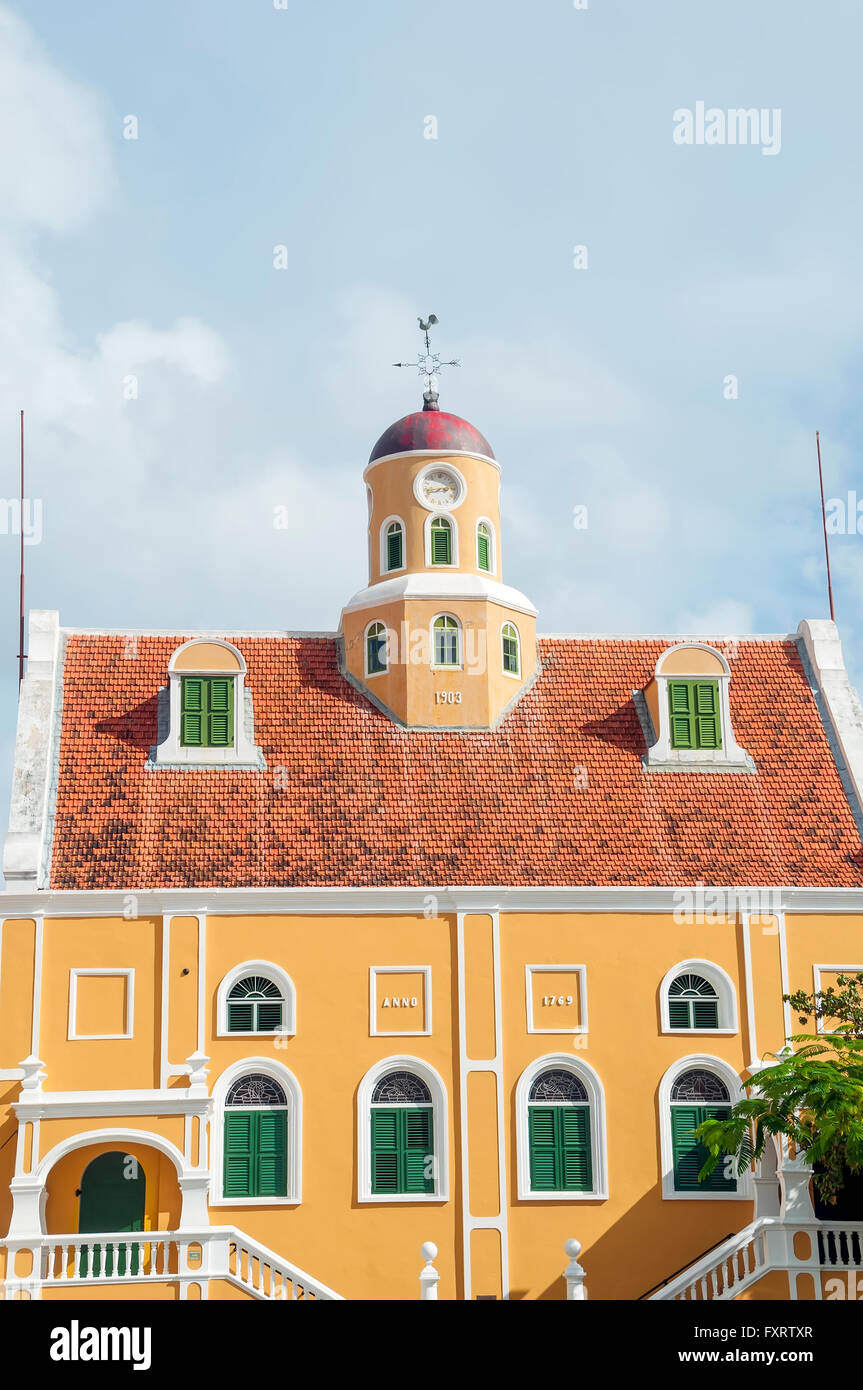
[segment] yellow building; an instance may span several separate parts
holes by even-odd
[[[772,1150],[756,1173],[699,1183],[694,1125],[725,1108],[795,1026],[782,995],[863,967],[863,716],[831,622],[802,622],[796,634],[756,637],[536,635],[534,605],[504,581],[498,464],[484,436],[431,400],[382,435],[367,464],[369,575],[333,633],[84,631],[60,626],[57,612],[31,613],[28,671],[21,690],[0,944],[1,1231],[7,1298],[378,1298],[567,1298],[601,1298],[676,1297],[827,1298],[827,1280],[861,1267],[862,1211],[816,1216],[807,1168]]]

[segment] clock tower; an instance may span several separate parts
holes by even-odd
[[[376,443],[364,473],[368,496],[369,583],[347,603],[341,618],[345,674],[396,722],[411,728],[438,727],[482,730],[494,727],[534,679],[536,671],[536,610],[524,595],[503,583],[499,506],[500,467],[486,439],[467,421],[439,410],[435,389],[425,392],[425,407],[391,425]]]

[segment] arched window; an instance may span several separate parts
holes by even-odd
[[[660,1082],[659,1096],[664,1199],[703,1200],[732,1200],[751,1195],[751,1184],[746,1174],[738,1181],[735,1169],[722,1158],[706,1180],[700,1183],[698,1175],[707,1158],[707,1151],[693,1132],[708,1119],[727,1119],[733,1100],[743,1094],[739,1078],[727,1063],[706,1054],[682,1059],[672,1066]]]
[[[385,534],[384,563],[383,567],[387,572],[404,568],[404,531],[401,521],[394,520],[386,525]]]
[[[534,1062],[520,1078],[516,1094],[519,1198],[563,1197],[604,1197],[606,1193],[606,1174],[602,1088],[593,1070],[564,1056],[550,1056]]]
[[[537,1192],[572,1191],[590,1191],[593,1185],[590,1142],[589,1099],[583,1084],[572,1073],[550,1068],[538,1076],[530,1089],[528,1111],[531,1190]]]
[[[246,663],[239,649],[222,639],[208,638],[184,642],[173,654],[168,665],[168,690],[160,692],[158,717],[159,739],[151,754],[153,767],[208,765],[263,768],[265,764],[261,750],[255,746],[251,732],[253,720],[252,693],[245,685]]]
[[[481,520],[477,525],[476,537],[477,555],[477,568],[490,573],[493,569],[493,534],[490,524]]]
[[[272,1034],[291,1035],[296,1032],[296,992],[290,976],[276,964],[264,961],[248,961],[234,967],[222,980],[219,986],[217,998],[218,1031],[220,1036],[239,1034],[260,1035]]]
[[[426,1063],[411,1057],[395,1057],[377,1064],[364,1077],[358,1090],[358,1124],[359,1148],[358,1193],[361,1201],[406,1201],[445,1197],[447,1193],[447,1139],[446,1094],[440,1078]]]
[[[719,1025],[719,1000],[715,989],[711,983],[700,974],[685,973],[678,976],[669,987],[669,1027],[690,1030],[717,1029]]]
[[[284,1019],[284,1002],[278,986],[272,980],[259,976],[249,976],[237,981],[227,993],[227,1030],[232,1033],[252,1033],[273,1032],[281,1029]]]
[[[431,565],[452,565],[452,523],[448,517],[437,516],[432,519],[430,529],[430,537]]]
[[[366,666],[366,675],[370,676],[386,672],[388,668],[387,655],[387,629],[384,623],[380,621],[375,621],[369,625],[366,631],[365,644]]]
[[[288,1106],[286,1092],[272,1077],[258,1073],[247,1073],[234,1081],[225,1097],[223,1156],[223,1193],[225,1198],[252,1198],[283,1197],[287,1196]]]
[[[433,624],[433,665],[437,667],[459,667],[461,663],[461,626],[458,620],[451,615],[443,614],[435,618]]]
[[[663,1032],[720,1032],[733,1033],[737,1031],[737,1017],[736,996],[734,985],[727,973],[713,962],[693,958],[679,962],[667,972],[660,987],[661,1024]]]
[[[505,674],[517,676],[520,674],[520,646],[518,630],[513,623],[505,623],[501,629],[502,647],[502,666]]]
[[[677,770],[684,765],[694,771],[701,767],[734,765],[751,772],[756,771],[753,761],[737,743],[732,729],[729,693],[731,673],[728,661],[722,652],[703,643],[688,642],[675,645],[661,654],[657,662],[653,678],[639,695],[644,724],[649,726],[647,756],[647,766],[659,770]]]

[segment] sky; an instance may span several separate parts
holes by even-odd
[[[534,600],[541,632],[681,633],[710,637],[794,631],[801,619],[828,616],[815,441],[820,429],[828,500],[860,490],[863,178],[861,164],[863,10],[857,0],[732,0],[711,7],[686,0],[368,0],[149,0],[145,6],[91,0],[0,3],[0,491],[17,495],[19,410],[25,411],[31,538],[25,549],[28,607],[57,608],[64,626],[175,630],[336,630],[342,605],[366,582],[366,503],[362,472],[372,445],[390,422],[422,405],[420,376],[391,366],[421,348],[416,316],[437,313],[434,348],[463,364],[440,375],[441,408],[467,417],[488,437],[502,466],[503,578]],[[18,539],[0,513],[0,776],[8,788],[16,717]],[[830,541],[837,616],[851,676],[863,681],[863,542],[852,517]],[[724,112],[763,111],[753,141],[730,143]],[[686,115],[713,111],[710,142],[682,144]]]

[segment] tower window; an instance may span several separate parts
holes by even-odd
[[[181,746],[204,747],[232,747],[234,743],[234,725],[233,708],[234,682],[232,678],[183,676],[181,682]]]
[[[388,668],[386,648],[387,640],[387,630],[385,624],[379,620],[369,625],[366,634],[366,675],[372,675],[386,672]]]
[[[450,615],[443,614],[435,619],[433,625],[433,664],[437,667],[457,667],[461,665],[460,640],[461,629],[458,620]]]
[[[491,530],[488,524],[484,522],[480,522],[477,527],[477,567],[481,570],[488,572],[492,570],[491,553]]]
[[[450,565],[452,561],[452,528],[450,520],[445,517],[435,517],[431,523],[431,564],[436,565]]]
[[[678,976],[669,986],[668,995],[669,1026],[673,1028],[698,1030],[719,1028],[719,1000],[714,986],[705,978],[696,974],[686,973]]]
[[[502,661],[504,673],[516,676],[520,674],[520,652],[519,635],[515,626],[509,622],[502,626]]]
[[[398,522],[393,522],[388,526],[386,534],[386,564],[387,570],[397,570],[402,568],[404,564],[404,535],[402,525]]]
[[[673,749],[719,749],[722,747],[718,681],[668,680],[671,745]]]

